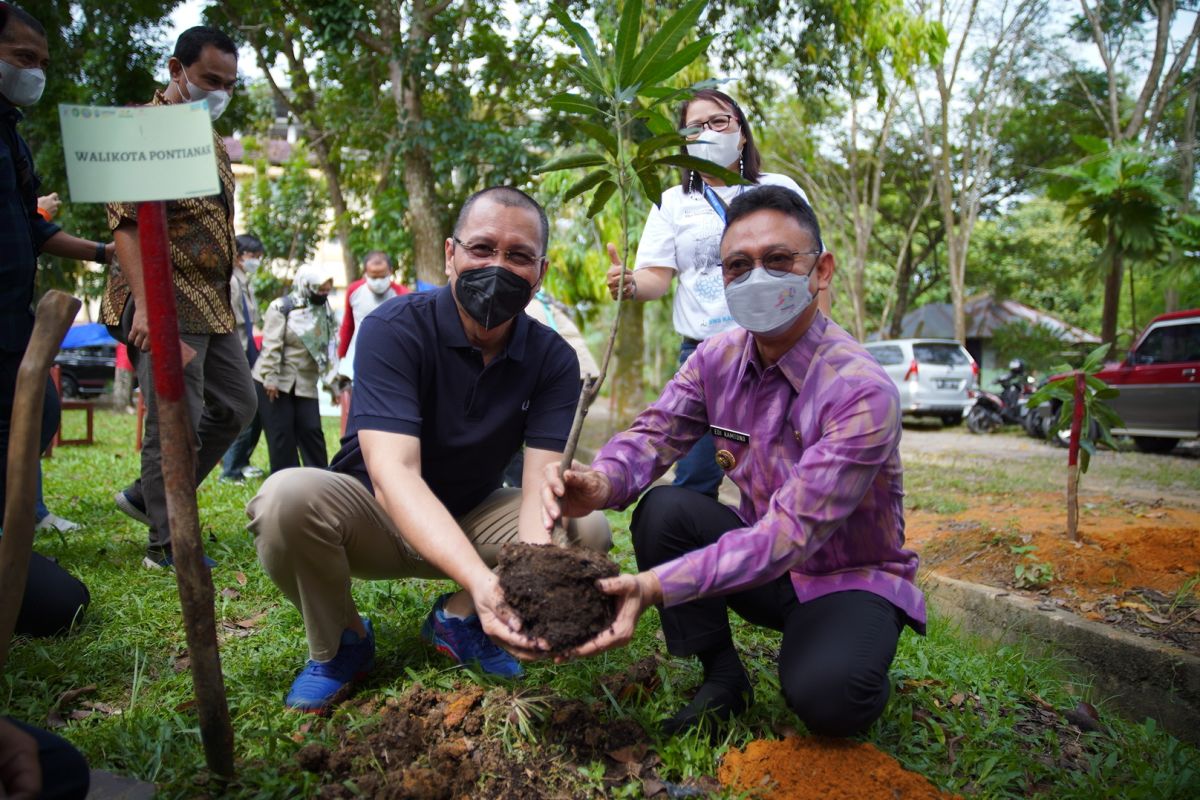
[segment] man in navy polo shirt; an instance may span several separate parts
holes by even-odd
[[[422,637],[457,662],[473,662],[490,674],[512,677],[522,674],[519,663],[491,639],[519,654],[534,653],[536,643],[520,633],[520,621],[506,604],[492,568],[501,545],[511,541],[547,542],[538,494],[547,464],[556,463],[564,450],[580,388],[578,358],[561,337],[522,312],[545,276],[549,225],[541,207],[530,196],[510,187],[493,187],[469,197],[445,246],[447,288],[390,299],[362,321],[354,367],[356,384],[345,438],[329,470],[291,469],[270,476],[247,509],[262,567],[303,615],[311,657],[284,700],[287,707],[320,712],[341,698],[373,667],[375,642],[371,622],[359,616],[350,593],[351,578],[450,578],[464,589],[440,597],[422,627]],[[608,525],[598,513],[582,519],[569,531],[578,544],[604,551],[612,545]],[[524,443],[524,490],[501,488],[503,470]]]

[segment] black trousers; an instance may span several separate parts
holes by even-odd
[[[89,767],[82,754],[67,741],[56,735],[10,718],[5,719],[32,736],[37,741],[39,762],[41,768],[43,789],[39,797],[43,800],[81,800],[87,796],[90,780]]]
[[[882,714],[890,693],[889,670],[906,615],[887,600],[866,591],[841,591],[803,603],[798,601],[788,574],[762,585],[730,596],[704,598],[659,611],[669,653],[686,656],[733,646],[727,610],[731,609],[749,623],[783,632],[777,664],[781,688],[787,703],[813,734],[845,736],[862,732]],[[647,493],[633,515],[631,530],[639,570],[646,570],[713,543],[727,531],[744,526],[734,511],[708,496],[675,486],[660,486]]]
[[[279,392],[274,402],[268,398],[262,384],[255,380],[255,385],[259,400],[258,407],[267,441],[271,472],[275,473],[283,469],[301,466],[301,459],[306,467],[324,468],[328,467],[328,455],[319,412],[319,401],[314,398],[299,397],[292,392]]]
[[[86,586],[49,559],[32,552],[28,572],[26,586],[14,633],[31,636],[49,636],[65,630],[83,613],[91,600]],[[6,508],[7,453],[18,366],[24,353],[0,353],[0,521]],[[61,412],[59,399],[52,383],[48,379],[44,398],[40,444],[43,450],[48,446],[58,426]]]

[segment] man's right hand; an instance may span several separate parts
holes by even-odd
[[[42,775],[39,763],[37,740],[7,719],[0,719],[0,791],[5,798],[22,798],[31,800],[40,796],[42,789]]]
[[[624,273],[624,281],[623,285],[624,299],[634,299],[636,292],[636,285],[633,272],[624,268],[614,244],[608,243],[607,248],[611,264],[606,274],[606,280],[611,296],[615,301],[621,298],[617,294],[622,290],[621,277]]]
[[[277,386],[272,384],[264,384],[264,392],[270,402],[276,401],[279,395],[279,390]]]
[[[611,493],[611,485],[607,476],[574,461],[572,467],[560,476],[560,465],[556,463],[547,465],[545,472],[545,482],[542,489],[543,513],[543,523],[547,531],[551,531],[562,517],[579,518],[605,506]]]
[[[517,658],[523,660],[534,660],[547,657],[548,645],[545,641],[531,638],[521,632],[521,620],[505,599],[497,576],[488,569],[481,574],[479,583],[471,587],[469,591],[482,627],[485,633]]]
[[[147,353],[151,352],[150,337],[147,316],[143,306],[135,303],[135,306],[129,331],[127,335],[127,344],[135,347],[139,350]]]

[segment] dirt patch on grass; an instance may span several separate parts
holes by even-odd
[[[906,770],[893,758],[868,743],[813,737],[790,737],[782,740],[758,740],[750,742],[743,750],[730,750],[725,756],[719,770],[719,779],[724,786],[763,800],[856,800],[875,797],[899,800],[939,800],[956,796],[942,792],[923,776]]]
[[[1094,496],[1081,499],[1080,543],[1073,542],[1066,536],[1064,499],[1061,494],[1046,492],[1005,499],[983,497],[959,513],[939,514],[918,510],[907,512],[907,543],[921,554],[923,568],[965,580],[1023,592],[1097,621],[1200,653],[1200,511],[1161,503],[1120,502]]]
[[[360,705],[360,719],[341,723],[337,745],[309,744],[296,754],[298,768],[322,776],[317,796],[324,798],[410,798],[414,800],[447,800],[478,797],[519,800],[602,797],[629,783],[640,783],[645,796],[655,796],[668,785],[658,779],[656,768],[660,762],[642,728],[630,718],[610,718],[611,706],[517,690],[471,686],[441,692],[414,685],[401,696],[379,704],[371,699]],[[627,698],[657,686],[657,659],[650,658],[602,681],[614,696]],[[603,773],[580,771],[598,762],[604,765]]]

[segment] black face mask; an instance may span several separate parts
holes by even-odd
[[[328,299],[328,295],[317,292],[308,292],[308,299],[311,305],[325,305]]]
[[[532,286],[523,278],[500,266],[488,266],[460,273],[455,286],[457,300],[470,317],[486,329],[490,330],[511,320],[526,307],[532,294]]]

